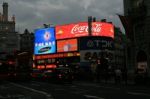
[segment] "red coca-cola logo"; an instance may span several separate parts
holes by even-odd
[[[56,39],[60,39],[69,38],[78,37],[87,36],[89,35],[88,30],[89,30],[88,27],[88,22],[82,22],[75,24],[71,24],[59,26],[56,26]],[[92,22],[91,35],[94,36],[103,36],[110,37],[114,38],[114,34],[113,25],[108,23],[100,22]]]
[[[92,32],[101,32],[102,24],[96,24],[96,23],[92,25]]]
[[[74,26],[71,30],[71,34],[79,33],[88,32],[88,26],[86,25],[82,25],[76,24],[78,25],[74,25]]]
[[[76,26],[75,24],[71,30],[71,34],[81,33],[88,32],[88,25],[81,25],[77,24]],[[92,32],[100,32],[101,30],[101,28],[102,24],[93,24],[92,27]]]

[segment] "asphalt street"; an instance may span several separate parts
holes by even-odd
[[[116,85],[108,83],[107,84],[103,83],[96,83],[90,82],[76,81],[71,84],[66,83],[62,84],[58,84],[47,82],[32,81],[30,82],[9,82],[2,84],[1,83],[0,92],[0,99],[150,99],[150,89],[149,87],[129,85]],[[16,98],[11,98],[14,97]]]

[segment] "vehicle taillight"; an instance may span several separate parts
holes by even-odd
[[[36,75],[35,74],[31,74],[32,77],[36,77]]]
[[[60,74],[57,76],[60,78],[62,78],[62,75]]]
[[[16,73],[12,74],[15,76],[16,76]]]

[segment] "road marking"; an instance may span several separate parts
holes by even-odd
[[[51,95],[43,91],[38,90],[27,87],[25,87],[25,86],[13,83],[9,83],[15,86],[23,88],[31,91],[45,95],[47,98],[48,99],[53,99]]]
[[[89,95],[83,95],[88,99],[103,99],[105,98],[95,96]]]
[[[50,84],[54,86],[58,86],[58,85],[51,83],[43,82],[31,81],[31,82],[35,84],[36,82],[36,84],[45,85],[49,85]]]
[[[2,86],[0,86],[0,89],[6,89],[10,87],[4,85]]]
[[[117,88],[111,87],[101,86],[97,86],[100,87],[110,89],[120,90],[122,88]]]
[[[0,99],[6,98],[0,95]]]
[[[134,95],[140,95],[149,96],[150,98],[150,94],[143,93],[133,92],[127,92],[127,94]]]
[[[86,86],[99,87],[103,88],[112,89],[120,90],[121,88],[109,87],[99,85],[95,84],[81,83],[83,84],[79,84],[79,85]]]

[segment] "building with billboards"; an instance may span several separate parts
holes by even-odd
[[[89,36],[88,27],[88,22],[78,22],[80,23],[75,23],[55,26],[55,31],[53,27],[50,28],[38,29],[35,32],[35,40],[34,59],[34,68],[52,68],[58,66],[74,66],[78,65],[83,66],[87,64],[87,66],[90,66],[91,61],[95,61],[100,57],[101,53],[105,53],[106,58],[108,56],[112,57],[109,53],[113,54],[113,47],[114,31],[114,27],[112,24],[104,22],[92,22],[91,36],[90,34]],[[88,57],[87,54],[90,53]],[[88,59],[92,58],[91,59],[91,60]]]

